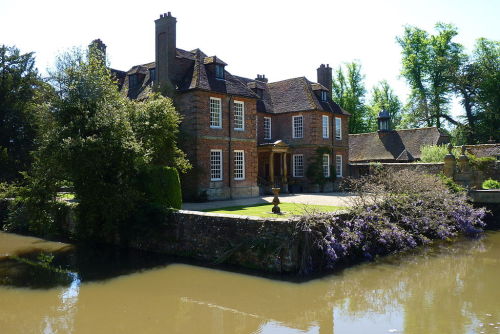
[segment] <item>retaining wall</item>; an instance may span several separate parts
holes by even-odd
[[[294,272],[298,270],[298,246],[293,237],[295,221],[286,219],[270,219],[231,215],[227,215],[181,210],[166,217],[163,225],[153,234],[142,234],[142,236],[128,242],[130,247],[157,252],[188,257],[212,263],[222,263],[271,272],[279,273]]]

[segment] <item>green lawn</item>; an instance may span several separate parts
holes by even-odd
[[[346,209],[346,207],[338,206],[315,205],[311,205],[292,203],[281,203],[279,206],[284,214],[282,215],[277,215],[272,213],[273,204],[258,204],[250,206],[237,206],[214,209],[202,210],[208,212],[253,216],[264,217],[287,217],[295,215],[299,215],[308,212],[320,211],[325,212],[331,212]]]

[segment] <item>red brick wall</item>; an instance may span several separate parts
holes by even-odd
[[[258,139],[259,143],[270,141],[263,138],[264,117],[271,117],[272,121],[272,142],[281,139],[291,147],[291,153],[288,158],[288,164],[289,181],[304,185],[306,189],[309,184],[309,182],[306,176],[298,178],[293,178],[293,174],[292,154],[304,154],[304,172],[306,173],[309,161],[316,155],[316,149],[319,147],[329,147],[332,151],[330,158],[331,167],[335,165],[335,154],[343,155],[343,175],[348,177],[348,117],[344,115],[338,115],[320,111],[308,111],[304,112],[299,112],[280,114],[272,114],[258,113]],[[292,138],[292,116],[303,116],[304,135],[303,138]],[[342,136],[341,140],[336,139],[335,134],[335,117],[341,118],[342,122]],[[323,138],[322,115],[329,116],[329,134],[328,138]],[[265,166],[259,166],[259,176],[264,178],[266,174],[266,170]],[[265,163],[262,158],[258,162]]]
[[[180,142],[194,167],[183,179],[183,186],[187,197],[193,197],[206,189],[209,193],[219,193],[214,198],[228,198],[231,192],[228,188],[257,187],[257,171],[258,165],[256,143],[256,101],[253,99],[234,97],[222,94],[200,91],[193,91],[177,96],[176,101],[176,107],[184,117],[181,128],[182,133]],[[220,149],[223,153],[223,181],[210,181],[210,152],[214,149]],[[222,107],[222,128],[210,128],[210,97],[220,98]],[[234,180],[234,159],[233,150],[243,150],[245,154],[245,180]],[[234,101],[244,102],[244,131],[234,130]]]
[[[271,141],[263,139],[264,117],[272,117],[272,142],[281,139],[290,146],[292,152],[288,157],[288,171],[290,180],[306,185],[308,182],[307,177],[293,179],[292,174],[292,154],[304,154],[304,171],[307,171],[308,161],[316,154],[315,150],[320,146],[326,146],[332,148],[331,165],[335,166],[335,155],[340,153],[343,157],[344,176],[348,176],[348,117],[343,115],[337,115],[320,111],[312,111],[281,114],[256,113],[256,101],[252,99],[234,97],[223,94],[200,91],[192,91],[179,95],[176,99],[176,106],[184,118],[181,128],[182,133],[180,143],[194,167],[188,175],[183,177],[183,185],[185,193],[191,197],[203,191],[212,189],[222,197],[230,197],[230,188],[256,187],[258,174],[265,177],[265,161],[261,161],[260,167],[257,154],[257,139],[259,143]],[[211,149],[221,149],[223,153],[223,181],[210,181],[210,153]],[[220,98],[222,107],[222,129],[210,128],[210,97]],[[245,180],[234,180],[233,174],[234,170],[234,150],[245,150]],[[234,100],[245,102],[245,131],[234,130]],[[304,119],[304,138],[292,138],[292,117],[302,115]],[[329,138],[323,138],[322,128],[322,115],[329,115]],[[340,117],[342,121],[342,140],[335,139],[335,117]]]

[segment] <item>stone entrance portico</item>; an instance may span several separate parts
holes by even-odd
[[[281,140],[277,141],[272,143],[264,143],[259,145],[257,149],[259,158],[259,169],[258,173],[260,185],[264,188],[264,192],[270,194],[272,186],[281,188],[281,193],[288,193],[289,161],[290,153],[291,151],[289,146]]]

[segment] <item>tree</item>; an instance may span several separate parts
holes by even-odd
[[[411,122],[416,126],[424,125],[442,127],[445,120],[455,125],[460,124],[449,115],[449,104],[451,95],[453,91],[453,84],[454,76],[464,59],[463,48],[460,44],[453,42],[453,38],[458,34],[457,29],[449,24],[438,23],[435,27],[437,35],[430,35],[425,31],[416,27],[409,26],[405,27],[404,34],[396,39],[402,48],[402,74],[410,86],[411,90],[408,108],[411,114]]]
[[[84,52],[74,50],[58,57],[55,70],[51,72],[51,79],[59,97],[53,104],[54,126],[44,138],[45,142],[39,153],[41,165],[55,163],[44,167],[56,170],[61,170],[60,175],[73,183],[76,197],[79,202],[78,213],[80,221],[85,222],[81,227],[80,236],[105,238],[114,236],[119,232],[120,226],[137,207],[143,196],[135,185],[140,167],[146,164],[140,144],[136,139],[129,118],[129,112],[132,107],[128,100],[119,94],[109,70],[95,51]]]
[[[402,117],[402,104],[398,97],[393,90],[385,80],[380,82],[372,88],[370,105],[369,107],[370,111],[368,121],[368,125],[369,131],[375,131],[379,128],[377,122],[378,114],[383,110],[387,110],[391,116],[392,128],[399,128]]]
[[[179,127],[181,120],[181,116],[176,112],[171,99],[165,98],[158,94],[152,94],[147,100],[138,102],[132,102],[133,106],[131,116],[131,124],[137,140],[141,143],[144,154],[150,158],[149,163],[160,166],[169,166],[174,167],[181,172],[186,172],[191,166],[184,152],[177,147],[177,139],[179,132]]]
[[[30,177],[32,193],[27,196],[40,199],[26,202],[43,204],[54,200],[59,184],[63,181],[72,183],[78,203],[79,237],[106,240],[112,240],[128,231],[133,220],[143,210],[150,211],[148,187],[142,183],[144,175],[153,167],[175,167],[186,171],[190,166],[182,152],[177,148],[176,141],[180,119],[169,99],[156,95],[151,96],[146,102],[132,102],[119,93],[116,84],[99,51],[92,46],[88,52],[74,50],[58,57],[55,69],[49,74],[58,97],[51,106],[51,112],[45,120],[44,132],[40,135],[40,145],[35,154],[35,164]],[[46,189],[45,193],[37,194],[35,189]]]
[[[476,137],[475,142],[486,142],[490,136],[499,143],[500,135],[499,131],[500,127],[500,42],[487,40],[482,38],[477,41],[473,55],[473,63],[477,74],[475,82],[476,86],[477,122],[475,126]]]
[[[481,38],[476,41],[475,48],[471,56],[467,56],[455,75],[453,86],[455,92],[459,97],[464,108],[465,114],[464,118],[465,120],[464,124],[455,129],[455,133],[462,138],[463,143],[483,143],[489,140],[489,136],[493,137],[496,141],[500,140],[500,136],[497,131],[500,127],[500,43]]]
[[[32,161],[30,153],[35,148],[35,137],[37,125],[37,112],[43,109],[46,105],[45,101],[48,88],[41,79],[35,67],[35,59],[32,53],[21,54],[18,48],[1,45],[0,50],[0,181],[20,180],[21,176],[20,172],[28,169]]]
[[[366,132],[368,129],[367,125],[368,111],[364,102],[366,91],[363,81],[364,77],[361,73],[361,65],[357,62],[353,62],[345,64],[345,71],[340,65],[337,70],[333,79],[332,90],[332,98],[345,110],[351,114],[349,121],[349,133],[359,133]]]

